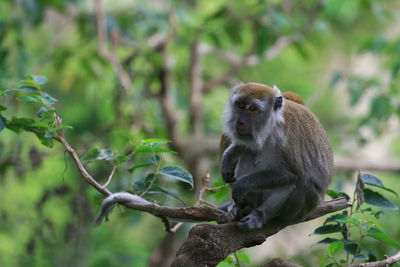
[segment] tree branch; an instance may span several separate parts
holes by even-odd
[[[348,265],[351,267],[385,267],[390,266],[396,263],[396,262],[400,262],[400,251],[399,251],[394,255],[390,256],[386,256],[385,255],[386,259],[381,261],[371,262],[358,264]]]
[[[231,253],[245,247],[251,247],[263,243],[266,238],[277,233],[288,225],[269,225],[262,229],[257,229],[249,231],[244,231],[237,228],[235,223],[227,223],[222,225],[204,224],[200,224],[192,228],[188,236],[177,253],[177,255],[171,266],[175,267],[186,266],[214,266],[227,257]],[[344,198],[340,198],[320,203],[303,221],[308,221],[332,212],[341,210],[350,206]]]

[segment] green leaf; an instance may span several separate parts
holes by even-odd
[[[32,127],[45,128],[45,129],[49,128],[49,125],[47,123],[39,122],[35,122],[30,125]]]
[[[249,256],[246,254],[242,252],[243,253],[237,253],[237,258],[241,261],[246,263],[249,264],[251,263],[250,260]]]
[[[144,145],[149,145],[153,147],[155,147],[166,144],[171,143],[171,140],[165,139],[155,138],[151,138],[153,139],[145,139],[140,142]]]
[[[155,164],[151,163],[139,163],[141,164],[137,164],[127,170],[132,173],[135,169],[145,167],[152,166]]]
[[[377,261],[377,256],[375,252],[369,249],[361,248],[361,251],[367,253],[368,257],[368,262],[372,262]]]
[[[47,83],[48,81],[47,77],[39,75],[31,75],[31,76],[35,82],[39,85],[42,85]]]
[[[326,225],[316,228],[313,234],[319,234],[317,235],[324,234],[325,234],[337,232],[341,232],[342,228],[341,225],[337,224],[333,225],[329,224],[330,225]]]
[[[168,195],[178,200],[184,204],[185,206],[185,202],[175,193],[163,187],[161,187],[155,184],[154,183],[150,191],[149,192],[153,191],[158,192],[160,192]]]
[[[7,107],[0,105],[0,112],[3,111],[7,110]]]
[[[326,262],[327,258],[323,258],[320,262],[320,267],[324,267]]]
[[[25,96],[21,96],[17,98],[19,101],[27,103],[43,103],[42,97],[41,97],[38,95],[23,95]]]
[[[73,126],[67,125],[60,125],[62,126],[58,126],[56,129],[56,130],[63,129],[73,129]]]
[[[332,255],[336,254],[341,251],[344,247],[344,243],[341,241],[337,241],[332,243],[328,246],[328,253]]]
[[[340,241],[339,239],[331,238],[327,237],[329,238],[326,238],[317,242],[316,244],[319,245],[330,244],[334,242]]]
[[[7,121],[4,117],[0,116],[0,132],[4,130],[6,127]]]
[[[176,166],[166,166],[168,167],[164,167],[160,172],[160,174],[161,174],[168,177],[173,178],[180,181],[190,184],[193,189],[193,178],[191,174],[188,171]]]
[[[119,155],[118,157],[117,155],[116,164],[121,164],[129,160],[130,158],[129,156],[125,155]]]
[[[355,218],[351,217],[347,215],[341,214],[335,214],[326,219],[325,223],[329,222],[333,222],[333,221],[337,222],[341,224],[350,223],[355,224],[355,225],[359,223],[359,220]]]
[[[22,118],[12,117],[11,121],[8,122],[6,127],[11,130],[18,134],[22,132],[23,130],[28,131],[32,130],[32,128],[33,127],[29,126],[35,122],[33,119],[27,118]]]
[[[36,134],[36,135],[41,143],[43,145],[47,147],[52,148],[54,144],[53,139],[45,137],[45,136],[40,134]]]
[[[51,106],[53,106],[56,101],[58,101],[57,99],[51,96],[45,92],[43,92],[42,95],[43,101],[46,105]]]
[[[387,244],[392,246],[397,249],[400,250],[400,244],[396,241],[392,239],[384,233],[378,229],[376,228],[372,228],[367,231],[367,236],[374,238]]]
[[[33,86],[22,86],[24,87],[20,87],[8,90],[3,92],[5,96],[7,96],[13,94],[17,92],[36,93],[40,92],[39,89]]]
[[[41,117],[42,117],[44,113],[48,111],[49,110],[45,107],[41,107],[36,115],[36,116],[40,118]]]
[[[141,194],[145,191],[147,187],[146,185],[143,181],[139,180],[137,181],[133,184],[133,188],[136,194],[140,195]]]
[[[355,241],[349,240],[345,240],[344,243],[344,248],[346,252],[352,255],[355,255],[356,254],[358,249],[358,245]]]
[[[381,180],[375,176],[370,174],[362,174],[361,176],[364,183],[369,185],[384,189],[385,190],[394,194],[397,196],[399,195],[394,191],[392,189],[386,188]]]
[[[342,192],[338,192],[334,190],[331,189],[327,191],[327,194],[333,199],[339,198],[340,197],[344,197],[347,201],[351,199],[350,198],[346,193]]]
[[[224,198],[228,195],[230,191],[229,187],[222,187],[224,188],[219,189],[221,190],[215,191],[214,196],[216,200],[220,200]]]
[[[93,148],[89,150],[81,159],[82,163],[85,163],[96,160],[100,153],[100,152],[97,148]]]
[[[398,207],[392,203],[387,199],[378,193],[367,188],[364,189],[364,194],[365,202],[370,205],[376,206],[393,210],[398,210]]]
[[[154,151],[156,153],[167,153],[176,154],[176,152],[168,149],[157,147],[152,148],[148,146],[139,146],[135,148],[135,153],[152,152]]]
[[[341,73],[337,72],[335,73],[334,74],[331,79],[330,84],[331,87],[335,86],[343,77],[343,75]]]

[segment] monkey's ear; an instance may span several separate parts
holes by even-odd
[[[278,96],[275,98],[274,107],[273,105],[273,110],[275,111],[281,108],[282,108],[283,99],[282,96]]]

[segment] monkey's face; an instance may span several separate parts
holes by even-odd
[[[262,131],[262,128],[265,124],[269,116],[269,112],[270,108],[267,108],[270,106],[267,100],[254,99],[244,96],[237,95],[233,95],[228,104],[227,111],[227,117],[225,122],[226,130],[228,130],[234,138],[244,141],[252,141],[256,139],[257,133]]]
[[[224,131],[227,136],[233,141],[239,144],[255,150],[261,149],[271,133],[276,127],[276,123],[283,121],[282,109],[283,103],[282,97],[279,89],[252,83],[243,84],[234,89],[233,93],[225,109],[223,117]]]

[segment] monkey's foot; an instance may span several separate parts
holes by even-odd
[[[246,230],[257,229],[262,228],[263,224],[263,220],[261,214],[258,213],[260,212],[254,211],[248,215],[244,217],[239,221],[237,225],[239,229]]]

